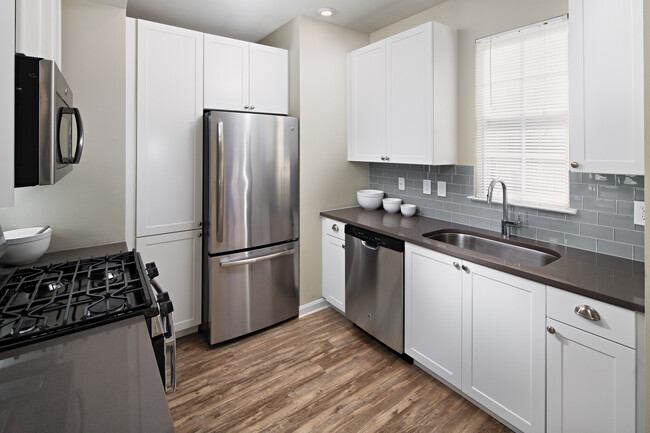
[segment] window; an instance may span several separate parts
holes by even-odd
[[[519,205],[560,211],[569,209],[569,131],[568,24],[565,16],[476,41],[476,112],[477,144],[476,196],[485,200],[491,179],[502,179],[508,187],[509,202]],[[501,200],[501,187],[495,193],[495,200]]]

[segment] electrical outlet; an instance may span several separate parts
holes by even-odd
[[[431,189],[431,180],[427,179],[424,179],[423,182],[423,194],[430,195],[432,194]]]
[[[442,197],[446,197],[446,182],[442,181],[438,181],[437,184],[437,196]]]
[[[641,201],[635,201],[634,204],[634,224],[639,225],[645,225],[645,202]]]
[[[401,177],[398,177],[398,189],[401,190],[405,190],[405,178]]]

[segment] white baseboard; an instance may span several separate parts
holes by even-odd
[[[329,307],[330,306],[324,298],[321,298],[306,304],[299,306],[299,318],[301,318],[319,311]]]

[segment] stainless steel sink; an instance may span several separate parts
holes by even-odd
[[[512,262],[530,266],[544,266],[549,264],[560,258],[560,254],[552,250],[540,247],[526,245],[519,242],[489,236],[476,233],[453,230],[443,230],[424,234],[424,237],[474,251],[503,259]]]

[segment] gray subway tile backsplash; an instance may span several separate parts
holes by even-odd
[[[514,235],[565,245],[576,248],[643,261],[644,257],[644,227],[633,224],[633,200],[644,201],[644,176],[620,175],[570,172],[570,205],[578,213],[568,214],[532,209],[518,206],[510,208],[510,218],[519,217],[523,226],[512,230]],[[493,231],[500,231],[501,204],[492,204],[468,199],[474,192],[474,166],[465,165],[427,166],[404,164],[370,163],[370,188],[385,190],[387,196],[403,198],[403,202],[417,204],[417,214],[452,222]],[[447,182],[447,197],[437,197],[437,181]],[[426,195],[422,193],[423,179],[431,180],[432,195]],[[406,191],[398,190],[397,177],[406,178]]]

